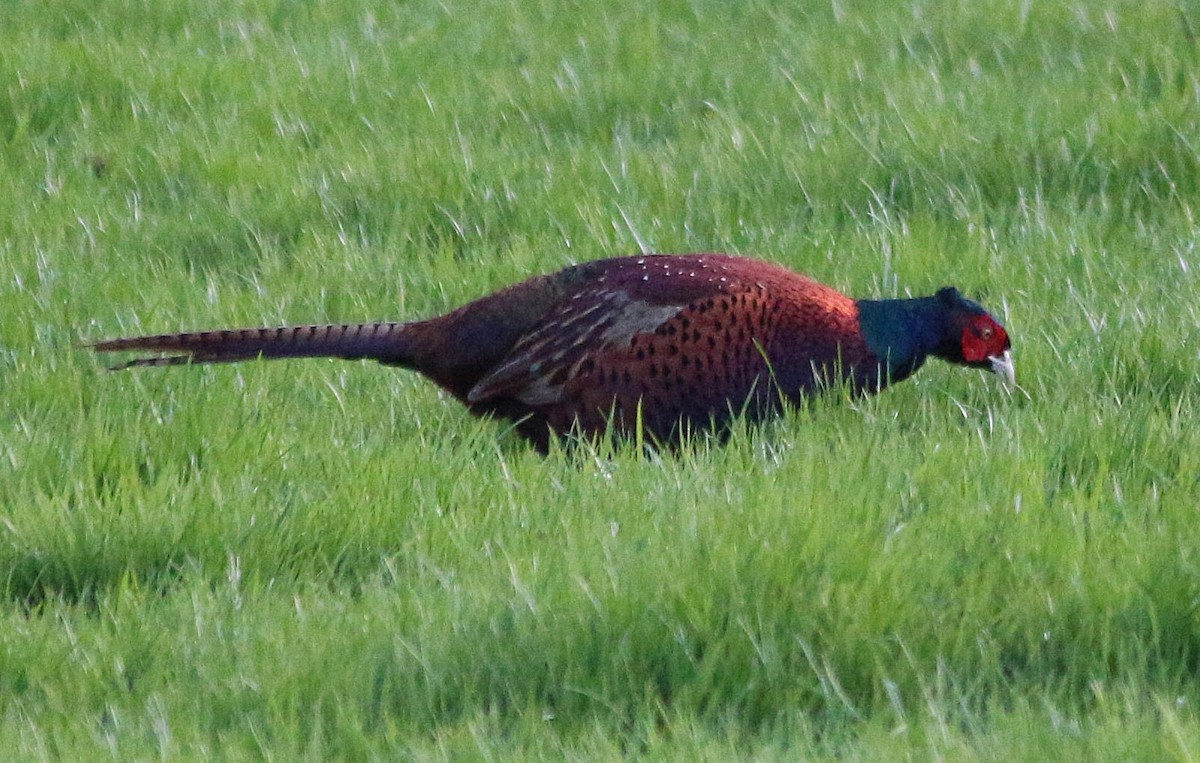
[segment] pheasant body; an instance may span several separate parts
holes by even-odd
[[[795,401],[829,383],[846,383],[855,393],[872,393],[915,372],[930,354],[961,364],[989,368],[1011,378],[1010,342],[1002,326],[979,306],[947,287],[931,297],[901,300],[854,300],[805,276],[765,262],[726,255],[698,254],[614,258],[581,264],[516,284],[438,317],[411,322],[232,330],[118,339],[94,344],[98,351],[137,350],[177,353],[169,356],[137,359],[118,367],[314,356],[373,360],[418,371],[448,391],[476,414],[511,419],[520,433],[544,450],[550,438],[576,430],[590,436],[610,428],[624,435],[640,429],[649,437],[669,443],[687,428],[721,427],[739,412],[756,419],[776,412],[784,399]]]

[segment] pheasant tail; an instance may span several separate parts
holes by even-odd
[[[96,351],[145,351],[165,354],[134,359],[110,368],[115,371],[133,367],[232,362],[257,358],[332,357],[346,359],[373,359],[385,364],[405,366],[412,364],[405,335],[405,323],[363,323],[357,324],[221,330],[114,339],[93,344]]]

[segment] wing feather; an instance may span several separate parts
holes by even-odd
[[[553,404],[564,400],[566,383],[590,359],[594,360],[612,349],[628,347],[635,336],[651,333],[697,301],[726,294],[740,286],[734,279],[710,273],[698,279],[695,269],[658,272],[658,261],[676,259],[667,257],[646,257],[645,264],[633,261],[637,269],[630,272],[607,273],[592,281],[563,301],[515,344],[507,357],[477,382],[467,395],[468,402],[475,404],[502,398],[513,398],[533,406]]]

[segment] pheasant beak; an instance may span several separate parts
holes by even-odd
[[[989,357],[990,370],[1000,376],[1007,386],[1012,387],[1016,385],[1015,376],[1015,365],[1011,351],[1005,350],[1001,355]]]

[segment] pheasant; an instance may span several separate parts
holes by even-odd
[[[622,257],[589,262],[526,280],[431,319],[405,322],[224,330],[113,339],[91,345],[98,352],[140,351],[172,354],[134,359],[112,368],[321,356],[374,361],[417,371],[443,388],[475,414],[511,420],[517,431],[544,452],[552,438],[575,432],[591,437],[610,429],[621,435],[641,434],[661,443],[675,443],[688,429],[725,428],[736,414],[758,420],[779,412],[784,400],[796,402],[828,385],[846,384],[854,394],[874,393],[915,373],[930,355],[956,364],[991,370],[1013,383],[1014,373],[1009,336],[999,321],[952,286],[915,299],[854,300],[805,276],[763,261],[721,254],[690,254]]]

